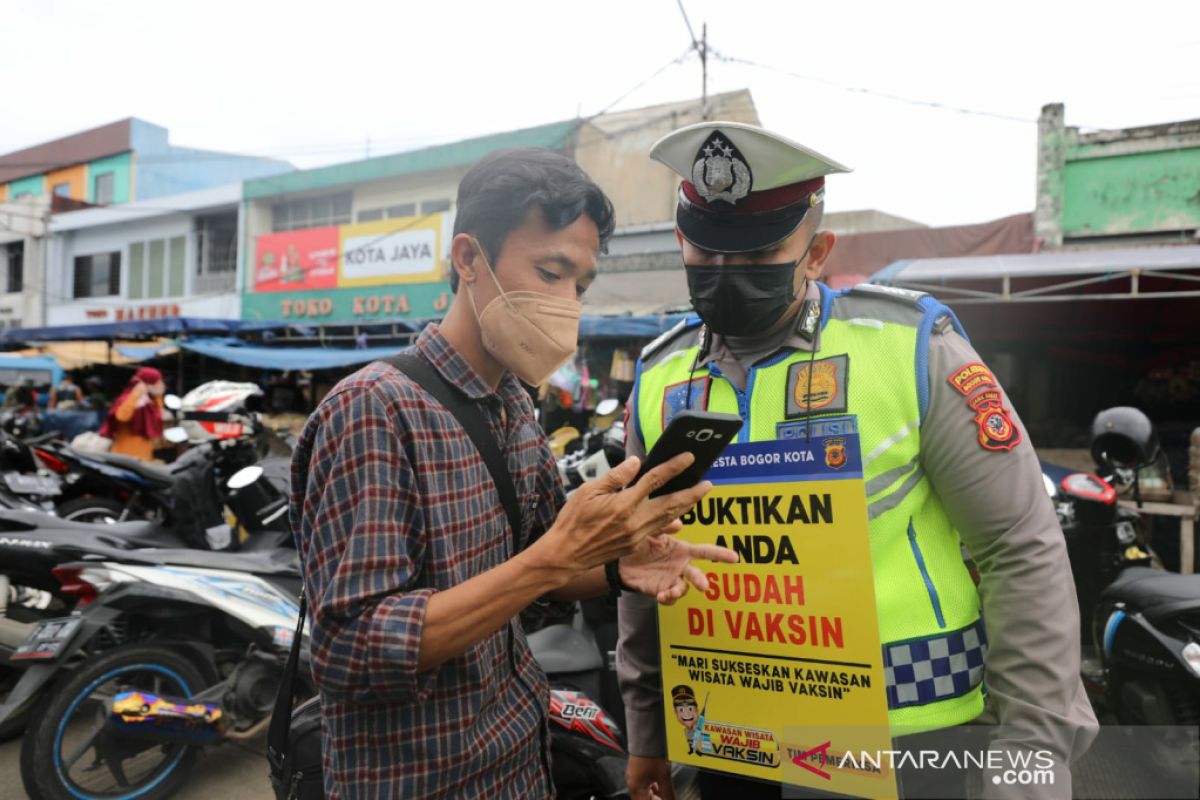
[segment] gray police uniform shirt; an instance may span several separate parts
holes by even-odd
[[[989,642],[986,664],[989,709],[977,720],[1007,727],[1001,746],[1048,748],[1065,758],[1075,758],[1087,749],[1098,728],[1080,676],[1079,612],[1063,536],[1052,504],[1044,489],[1038,458],[1006,393],[1002,397],[1014,423],[1022,433],[1021,442],[1010,451],[983,449],[973,412],[947,378],[963,366],[983,360],[947,320],[936,326],[929,345],[930,401],[922,427],[922,465],[980,572],[979,590]],[[620,596],[617,669],[628,720],[630,754],[647,757],[666,757],[666,747],[655,599],[627,592]],[[714,361],[726,377],[744,389],[748,366],[786,347],[807,352],[818,346],[791,328],[756,342],[715,337],[705,362]],[[645,456],[644,444],[632,432],[627,438],[628,455]],[[810,281],[805,299],[819,300],[819,289]]]

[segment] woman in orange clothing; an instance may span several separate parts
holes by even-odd
[[[126,388],[113,404],[100,431],[100,435],[113,440],[112,453],[131,456],[149,461],[153,459],[154,444],[163,436],[163,397],[165,386],[162,374],[154,368],[144,367],[137,371]]]

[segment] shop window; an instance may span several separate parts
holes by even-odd
[[[93,180],[93,203],[101,205],[106,205],[114,202],[115,178],[112,172],[97,174]]]
[[[4,246],[6,285],[4,290],[8,293],[23,292],[24,242],[14,242]]]
[[[445,199],[431,200],[423,201],[421,205],[421,214],[426,215],[436,213],[441,213],[449,210],[451,205],[450,201]]]
[[[71,197],[71,186],[69,182],[56,183],[53,188],[53,195],[61,197]]]
[[[375,209],[369,209],[358,212],[355,220],[360,223],[378,221],[383,219],[384,209],[380,208]]]
[[[347,192],[338,194],[294,200],[272,205],[272,228],[274,232],[346,224],[352,222],[352,193]]]
[[[236,213],[201,216],[197,221],[197,238],[196,285],[193,291],[201,293],[236,291],[237,217]]]
[[[416,203],[406,203],[388,207],[386,211],[388,219],[392,219],[410,217],[416,215]]]
[[[120,252],[111,252],[75,257],[74,262],[74,298],[83,298],[116,295],[120,294]]]
[[[186,291],[186,236],[180,236],[171,238],[131,244],[129,249],[128,292],[128,299],[151,299],[183,296]]]

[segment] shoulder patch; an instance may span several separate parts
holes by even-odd
[[[687,332],[699,328],[702,324],[698,318],[687,317],[652,341],[642,349],[640,356],[643,360],[648,360],[665,349],[671,343]]]
[[[862,283],[851,288],[847,293],[852,296],[862,296],[888,299],[915,307],[921,300],[929,295],[924,292],[877,284]]]
[[[998,390],[988,389],[967,403],[975,413],[975,420],[978,430],[978,442],[986,451],[1012,451],[1021,441],[1021,433],[1012,419],[1008,410],[1003,404],[1003,400]]]

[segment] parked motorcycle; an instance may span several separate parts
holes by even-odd
[[[38,621],[65,615],[80,601],[91,598],[85,593],[81,596],[72,582],[64,585],[57,570],[65,564],[83,559],[121,559],[134,550],[138,559],[155,550],[188,553],[189,542],[176,529],[155,522],[143,521],[99,525],[59,519],[42,513],[0,512],[0,702],[9,697],[22,673],[22,659],[9,663],[17,648],[31,635]],[[242,469],[226,483],[219,505],[232,511],[232,525],[224,521],[206,533],[210,538],[230,540],[231,546],[244,551],[272,551],[294,547],[287,521],[288,459],[276,458]],[[20,732],[31,703],[27,702],[0,723],[0,742]]]
[[[1093,422],[1091,452],[1099,474],[1070,473],[1058,483],[1057,503],[1074,572],[1085,641],[1093,645],[1085,651],[1084,676],[1091,700],[1103,717],[1128,725],[1195,726],[1200,724],[1200,575],[1180,575],[1151,567],[1153,555],[1141,533],[1139,512],[1118,506],[1116,486],[1131,487],[1138,498],[1138,470],[1158,458],[1158,437],[1151,422],[1137,408],[1119,407],[1102,411]],[[1189,736],[1179,742],[1189,746],[1153,748],[1164,769],[1187,764],[1193,769],[1200,758]]]
[[[196,515],[211,511],[203,501],[198,508],[194,498],[213,499],[212,485],[270,454],[286,454],[257,415],[263,398],[256,384],[233,384],[222,381],[205,383],[180,399],[169,395],[165,404],[177,414],[180,427],[166,432],[176,443],[190,442],[193,446],[171,465],[160,465],[121,455],[80,451],[67,446],[44,445],[32,448],[40,461],[63,478],[63,494],[55,509],[63,519],[87,522],[107,522],[148,519],[181,527],[192,527]],[[205,546],[197,541],[193,546]]]
[[[22,743],[21,774],[31,800],[114,797],[164,798],[180,786],[201,747],[220,741],[250,739],[265,731],[293,634],[300,581],[294,549],[277,549],[243,553],[218,553],[189,550],[121,551],[104,560],[75,562],[55,568],[64,590],[81,598],[78,614],[40,622],[12,656],[30,665],[0,713],[40,696]]]
[[[10,508],[20,510],[39,510],[52,511],[55,503],[62,494],[62,482],[60,477],[37,458],[31,444],[39,444],[50,438],[52,434],[29,441],[22,440],[0,427],[0,501],[0,508]]]
[[[569,493],[585,482],[596,478],[624,460],[624,421],[615,415],[621,404],[616,399],[605,399],[598,404],[593,419],[593,427],[569,445],[562,456],[555,461],[565,490]]]

